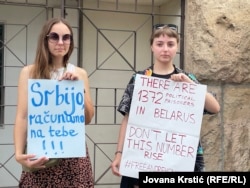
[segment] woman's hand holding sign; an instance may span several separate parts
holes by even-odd
[[[16,155],[16,160],[21,164],[24,166],[28,167],[29,168],[41,169],[45,168],[45,163],[49,161],[49,158],[45,157],[46,156],[42,157],[38,158],[39,159],[35,159],[33,158],[37,155],[31,154],[23,154],[21,155]]]
[[[171,76],[171,80],[179,82],[180,82],[194,83],[188,76],[183,73],[178,73],[180,74],[172,74]]]
[[[62,80],[79,80],[79,78],[75,73],[69,72],[65,72],[59,80],[61,81]]]

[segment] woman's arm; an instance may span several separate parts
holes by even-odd
[[[219,113],[220,109],[220,106],[218,102],[214,96],[210,93],[207,92],[206,94],[205,101],[205,108],[208,112],[212,113],[216,114],[214,113]]]
[[[27,134],[27,107],[28,89],[27,91],[28,85],[29,67],[24,67],[21,71],[19,76],[18,87],[18,92],[17,107],[15,123],[14,130],[14,137],[15,155],[16,159],[19,163],[20,157],[24,152],[26,144]]]
[[[85,112],[85,125],[89,124],[91,121],[94,115],[94,109],[91,97],[90,90],[89,81],[88,76],[86,70],[82,69],[83,68],[75,67],[77,68],[77,72],[79,72],[80,78],[80,79],[84,81],[84,96]]]
[[[36,160],[32,160],[37,155],[33,154],[27,154],[26,155],[25,150],[27,143],[27,133],[28,127],[27,129],[28,121],[27,117],[28,113],[28,81],[30,73],[31,67],[34,65],[30,65],[25,67],[21,70],[19,77],[18,86],[18,94],[17,107],[15,123],[14,128],[14,137],[15,157],[17,162],[24,166],[29,168],[33,168],[42,169],[46,167],[45,164],[49,159],[45,156],[40,158]]]
[[[123,148],[126,132],[127,125],[128,121],[128,114],[126,114],[123,118],[120,128],[118,140],[116,153],[115,154],[115,158],[112,163],[111,165],[112,171],[114,175],[120,176],[119,170],[121,159]]]
[[[84,96],[85,114],[85,125],[89,124],[91,121],[94,115],[94,109],[93,104],[91,99],[89,83],[88,77],[87,73],[85,69],[79,67],[75,67],[75,71],[74,72],[70,72],[70,71],[63,74],[63,76],[58,80],[83,80],[84,84]]]

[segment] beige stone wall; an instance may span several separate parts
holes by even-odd
[[[219,114],[205,117],[203,121],[202,130],[202,141],[205,151],[206,171],[250,171],[250,10],[250,0],[187,0],[186,8],[185,33],[185,69],[194,73],[202,83],[208,85],[209,90],[213,90],[217,95],[222,110]]]

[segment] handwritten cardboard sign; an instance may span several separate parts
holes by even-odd
[[[169,79],[164,79],[137,74],[136,77],[132,101],[123,149],[120,171],[121,175],[138,178],[139,171],[193,171],[195,162],[200,133],[205,100],[206,86],[199,84],[193,84],[182,82],[175,82]]]
[[[84,97],[84,88],[83,81],[70,81],[62,80],[64,81],[37,79],[29,79],[28,84],[28,114],[27,121],[28,119],[27,142],[28,142],[27,151],[30,154],[36,154],[36,157],[46,156],[50,158],[59,158],[82,157],[86,156],[85,133]]]

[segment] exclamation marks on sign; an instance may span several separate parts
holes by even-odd
[[[43,149],[44,150],[46,151],[45,141],[44,139],[42,143]],[[45,152],[45,156],[47,153],[48,152]]]
[[[43,150],[45,150],[46,151],[45,154],[49,154],[48,153],[46,150],[46,142],[44,139],[42,143]],[[55,147],[55,142],[53,141],[51,141],[51,144],[50,142],[52,150],[55,150],[56,146]],[[62,152],[63,150],[63,143],[61,140],[59,143],[59,147]],[[55,154],[56,156],[57,152],[56,150],[54,154]]]
[[[55,149],[54,142],[55,141],[51,141],[51,146],[53,150]]]
[[[60,141],[60,148],[63,152],[63,143],[64,142]]]

